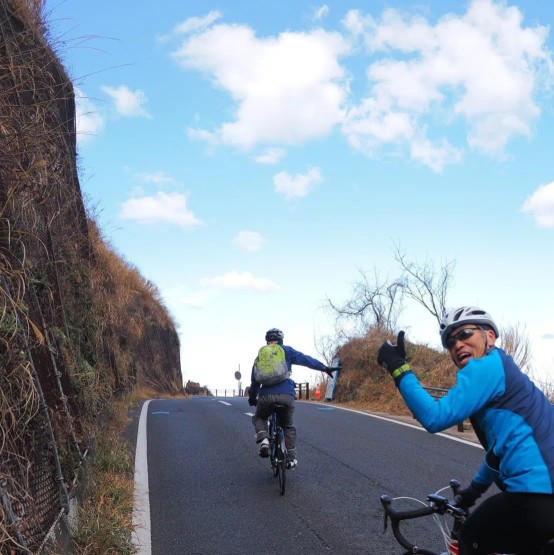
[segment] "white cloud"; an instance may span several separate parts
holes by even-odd
[[[267,148],[263,153],[253,158],[255,161],[262,164],[267,164],[269,165],[276,164],[281,161],[286,154],[286,150],[281,148]]]
[[[554,181],[548,184],[540,186],[525,202],[522,208],[522,211],[533,215],[536,223],[539,227],[554,228]]]
[[[260,233],[252,231],[241,231],[232,241],[239,246],[247,251],[253,252],[258,251],[262,248],[265,242],[264,237]]]
[[[390,143],[409,142],[416,133],[416,127],[411,114],[390,111],[390,103],[385,102],[381,99],[367,98],[360,105],[350,110],[343,124],[343,132],[347,135],[349,142],[353,147],[371,156],[380,145]]]
[[[191,17],[180,23],[175,27],[174,32],[180,34],[185,34],[204,29],[212,25],[216,21],[222,17],[222,13],[216,10],[211,10],[206,16],[202,17]]]
[[[440,173],[446,165],[459,162],[462,158],[462,151],[452,146],[448,141],[443,139],[440,143],[434,144],[425,138],[419,140],[415,139],[411,142],[410,150],[412,158],[421,162],[429,167],[436,172]]]
[[[145,93],[141,90],[132,91],[127,86],[122,85],[117,87],[101,86],[102,90],[114,100],[117,112],[123,116],[128,117],[142,117],[151,118],[152,116],[148,113],[144,107],[147,101]]]
[[[319,168],[312,168],[305,174],[298,174],[292,175],[284,171],[279,173],[274,176],[274,188],[276,192],[284,195],[287,199],[300,198],[306,197],[316,185],[324,179]]]
[[[105,124],[105,117],[99,112],[97,108],[91,100],[84,96],[83,92],[79,89],[75,87],[76,119],[76,125],[77,141],[82,145],[88,142],[104,128]]]
[[[123,219],[135,220],[142,224],[153,224],[164,222],[176,225],[184,229],[191,229],[197,227],[203,223],[187,208],[187,199],[185,195],[178,193],[168,193],[158,192],[156,196],[148,196],[137,198],[132,198],[128,200],[123,204],[120,216]]]
[[[535,100],[542,73],[552,77],[552,59],[545,46],[548,29],[544,27],[524,27],[522,14],[518,8],[490,0],[473,0],[464,16],[446,15],[433,25],[420,15],[411,17],[394,9],[384,10],[380,21],[354,10],[349,12],[343,22],[353,36],[363,39],[371,57],[383,52],[387,56],[369,65],[368,74],[372,87],[371,96],[349,111],[343,129],[352,146],[370,154],[383,145],[409,146],[412,156],[439,172],[445,164],[460,161],[459,148],[449,146],[444,136],[443,146],[431,156],[421,156],[421,143],[429,146],[425,130],[428,125],[443,126],[450,123],[465,123],[467,132],[467,145],[489,155],[502,155],[507,143],[516,135],[530,136],[533,124],[540,112]]]
[[[151,183],[160,186],[171,185],[176,183],[175,179],[168,175],[163,171],[152,172],[154,173],[140,172],[135,174],[135,178],[145,183]]]
[[[159,43],[166,43],[174,37],[176,36],[195,32],[206,28],[222,17],[222,13],[216,10],[212,10],[205,17],[191,17],[177,24],[170,33],[159,36],[157,39]]]
[[[309,32],[285,32],[275,37],[257,38],[252,28],[241,25],[225,25],[221,24],[187,38],[173,56],[182,67],[196,69],[211,75],[215,85],[227,91],[237,104],[236,117],[213,131],[195,130],[197,137],[216,137],[218,142],[247,149],[264,142],[298,144],[310,139],[327,135],[343,118],[348,86],[345,72],[338,60],[349,52],[349,44],[339,33],[331,33],[320,29]]]
[[[256,278],[249,272],[242,272],[232,271],[222,276],[204,280],[205,284],[228,290],[250,290],[262,293],[272,292],[278,289],[278,287],[274,282],[269,279],[263,278]]]
[[[186,131],[188,132],[188,137],[193,140],[199,140],[204,142],[208,144],[209,151],[213,151],[213,150],[217,145],[219,140],[216,134],[209,131],[202,129],[190,128]]]
[[[329,13],[329,7],[326,5],[322,5],[322,6],[314,10],[314,19],[316,20],[320,20],[325,18]]]

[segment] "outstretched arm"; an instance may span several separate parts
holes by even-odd
[[[316,359],[308,355],[306,355],[292,348],[292,347],[287,346],[285,347],[289,359],[291,364],[294,364],[325,372],[327,371],[327,366],[323,363]]]

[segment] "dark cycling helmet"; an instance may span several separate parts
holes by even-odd
[[[265,340],[268,341],[278,341],[282,342],[284,338],[284,334],[281,330],[276,328],[271,328],[273,329],[268,330],[265,335]]]
[[[440,329],[441,341],[444,348],[447,348],[446,340],[453,330],[463,325],[470,324],[475,324],[478,326],[488,326],[492,328],[498,339],[499,335],[498,328],[489,313],[479,308],[470,306],[468,307],[460,307],[450,311],[444,315],[440,324]]]

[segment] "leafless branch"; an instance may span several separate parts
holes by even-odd
[[[517,365],[528,374],[531,369],[531,362],[532,358],[529,339],[525,326],[518,324],[512,325],[508,325],[501,330],[500,340],[501,340],[502,347],[509,355],[513,357]]]
[[[437,272],[433,263],[428,260],[421,264],[415,263],[408,259],[405,251],[401,249],[399,245],[395,244],[393,250],[394,257],[401,267],[404,276],[403,283],[405,294],[422,306],[434,316],[439,323],[446,310],[448,294],[452,284],[455,262],[447,261],[442,264],[440,270]]]
[[[363,333],[374,327],[379,327],[390,330],[395,329],[398,318],[402,310],[402,304],[404,289],[404,284],[400,279],[389,280],[382,280],[379,275],[376,268],[371,281],[363,271],[359,269],[360,279],[354,282],[352,297],[342,305],[338,305],[327,298],[328,305],[335,313],[338,319],[350,320],[357,324]]]

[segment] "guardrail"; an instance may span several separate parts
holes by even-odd
[[[196,395],[211,395],[218,397],[242,397],[246,395],[246,389],[229,389],[225,388],[219,389],[201,388],[201,391],[191,391],[191,394]],[[295,388],[297,395],[297,399],[310,400],[310,385],[307,383],[297,383]]]
[[[241,397],[245,396],[245,389],[218,389],[212,390],[208,388],[205,395],[211,395],[218,397]]]
[[[307,383],[297,383],[296,385],[297,397],[298,399],[302,399],[309,400],[310,396],[310,388],[309,383],[305,382]]]

